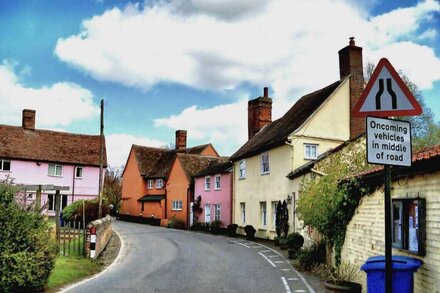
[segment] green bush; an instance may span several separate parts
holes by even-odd
[[[98,210],[99,206],[98,199],[94,199],[92,200],[80,200],[76,201],[69,205],[64,208],[62,212],[64,221],[68,222],[71,221],[82,221],[83,213],[83,201],[85,205],[85,215],[86,225],[91,222],[98,219]],[[110,207],[105,199],[102,202],[102,217],[110,213]]]
[[[174,217],[168,222],[168,228],[181,229],[185,229],[185,224],[183,220],[178,219]]]
[[[211,232],[214,234],[220,234],[222,223],[220,220],[216,220],[211,223]]]
[[[238,226],[237,224],[230,224],[227,226],[227,230],[228,236],[232,237],[236,237],[237,235],[236,233]]]
[[[9,184],[4,183],[0,183],[0,289],[1,292],[37,292],[43,290],[46,284],[51,271],[53,269],[58,251],[56,243],[50,236],[52,232],[50,227],[42,215],[29,211],[25,210],[16,203],[14,199],[17,190]]]
[[[289,248],[298,250],[303,246],[304,242],[304,237],[300,234],[298,232],[294,232],[294,233],[289,234],[287,238],[287,244]]]
[[[326,262],[326,247],[324,242],[319,242],[321,243],[313,244],[312,246],[299,251],[298,256],[299,264],[301,268],[308,271],[320,264],[322,264]]]
[[[244,228],[244,230],[246,234],[246,239],[249,240],[253,240],[255,239],[255,235],[256,231],[254,227],[251,225],[246,225]]]
[[[204,229],[204,223],[197,221],[196,220],[190,228],[190,230],[195,231],[203,231]]]

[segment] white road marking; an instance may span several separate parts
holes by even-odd
[[[285,277],[281,277],[281,279],[286,290],[286,293],[291,293],[290,287],[289,286],[287,282]]]
[[[300,279],[297,278],[287,278],[288,281],[296,281]]]
[[[283,271],[290,271],[290,269],[286,268],[288,269],[280,269]]]
[[[257,246],[250,246],[250,248],[261,248],[261,246],[259,245]]]
[[[295,292],[299,292],[297,293],[303,292],[301,293],[306,292],[307,292],[307,291],[300,289],[296,290],[293,291]]]
[[[264,251],[259,251],[263,253],[267,252],[271,252],[271,250],[262,250]],[[261,246],[260,245],[260,247],[261,247]]]
[[[274,261],[274,263],[285,263],[285,261],[281,261],[283,260],[279,261]]]
[[[266,256],[270,258],[276,257],[279,257],[279,255],[269,255],[271,256]]]
[[[274,267],[276,267],[276,266],[270,259],[266,257],[263,253],[259,252],[260,255],[264,258]]]

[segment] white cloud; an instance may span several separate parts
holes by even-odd
[[[189,107],[185,109],[178,115],[173,115],[169,117],[155,120],[155,127],[160,127],[164,126],[174,129],[186,129],[188,132],[188,140],[193,140],[197,142],[204,143],[211,142],[221,155],[227,155],[231,154],[236,150],[237,146],[245,142],[247,130],[247,100],[242,99],[240,102],[217,106],[207,109],[201,109],[196,106]]]
[[[17,75],[16,71],[19,67],[19,63],[8,60],[4,60],[0,65],[0,100],[1,104],[0,111],[0,123],[20,125],[21,121],[21,114],[23,109],[33,109],[37,111],[36,123],[36,127],[49,127],[53,129],[58,129],[68,125],[75,121],[94,118],[99,114],[99,107],[93,103],[93,94],[88,90],[83,88],[76,84],[67,82],[58,82],[52,85],[39,88],[26,87],[21,80],[22,77],[31,73],[30,67],[24,66]]]
[[[440,58],[436,56],[433,49],[417,43],[422,35],[431,40],[438,34],[432,15],[440,12],[440,3],[434,0],[421,1],[414,6],[396,9],[377,16],[370,15],[367,8],[372,2],[348,0],[278,0],[268,1],[248,0],[244,1],[220,0],[176,0],[172,1],[158,1],[148,5],[129,4],[125,9],[114,8],[83,22],[81,33],[57,40],[55,52],[59,59],[76,67],[99,80],[106,80],[144,89],[148,89],[161,82],[177,83],[200,89],[222,90],[227,89],[233,90],[244,83],[259,87],[270,86],[274,100],[274,119],[280,117],[301,95],[328,85],[339,78],[338,50],[348,44],[348,37],[355,36],[357,45],[364,47],[364,62],[371,61],[376,62],[381,57],[388,57],[397,69],[402,69],[422,90],[431,88],[433,83],[440,80],[439,66]],[[187,129],[192,136],[221,144],[228,154],[247,137],[246,124],[247,111],[240,98],[235,103],[204,109],[195,106],[184,109],[181,113],[156,120],[156,125],[177,129]]]
[[[129,154],[132,144],[142,145],[143,146],[160,147],[165,145],[165,143],[158,140],[127,134],[120,133],[118,134],[114,134],[106,135],[106,144],[108,165],[111,166],[118,167],[125,164]]]

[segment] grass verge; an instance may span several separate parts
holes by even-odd
[[[101,270],[102,265],[96,261],[87,258],[79,257],[72,257],[58,256],[55,266],[49,278],[47,287],[46,292],[55,292],[61,287],[75,282],[85,278],[93,275]]]

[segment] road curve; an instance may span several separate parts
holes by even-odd
[[[64,292],[192,292],[283,292],[314,292],[304,279],[291,266],[282,256],[269,248],[260,244],[239,239],[194,232],[184,231],[118,221],[113,221],[113,228],[120,235],[122,243],[120,255],[110,267],[95,277],[69,288]]]

